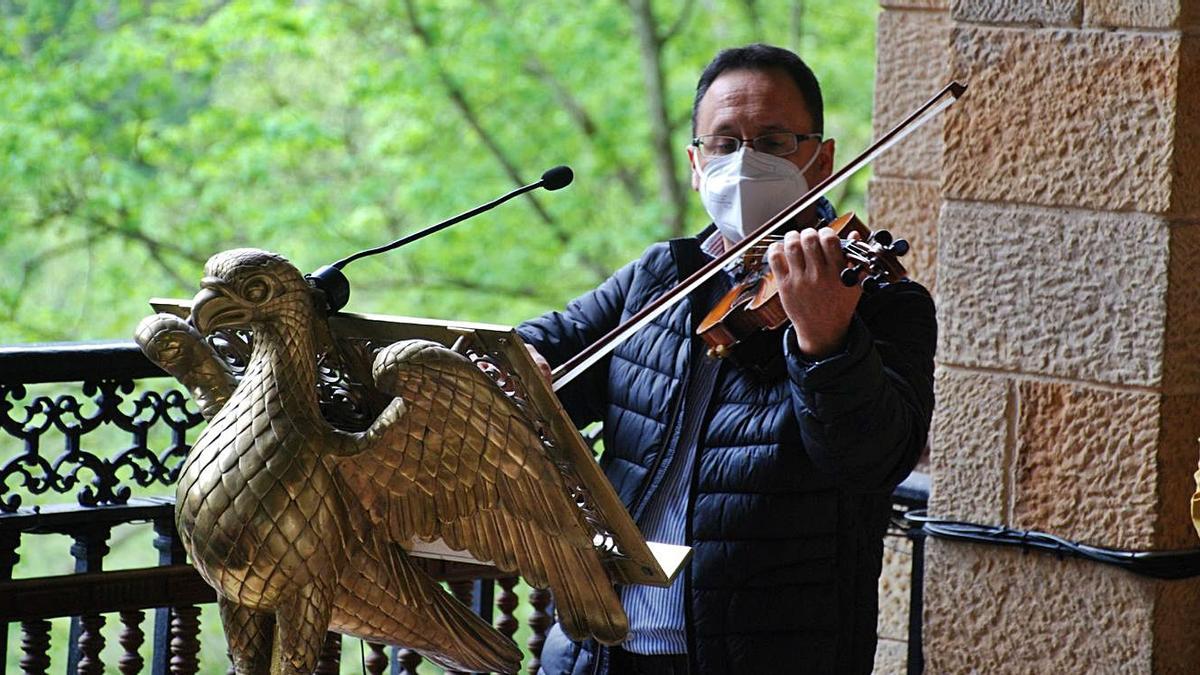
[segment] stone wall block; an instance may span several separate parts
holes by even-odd
[[[1081,0],[952,0],[950,7],[951,16],[955,21],[982,23],[1004,23],[1079,26],[1082,13]]]
[[[907,642],[898,642],[880,637],[876,646],[875,658],[872,673],[886,673],[890,675],[901,675],[907,672]]]
[[[899,11],[889,10],[880,13],[878,21],[876,77],[874,108],[874,130],[877,138],[890,129],[948,83],[949,43],[950,35],[948,18],[944,12]],[[874,175],[936,179],[940,177],[942,158],[942,118],[931,121],[875,161],[873,165]]]
[[[1114,28],[1149,28],[1160,29],[1185,28],[1197,25],[1200,9],[1195,2],[1184,0],[1084,0],[1083,25],[1089,27]]]
[[[1197,663],[1195,626],[1200,625],[1200,603],[1192,601],[1200,590],[1200,580],[1166,581],[1147,579],[1116,568],[1085,560],[1060,559],[1053,554],[930,539],[927,548],[925,652],[927,673],[1194,673]],[[1160,631],[1155,618],[1171,616],[1172,628]]]
[[[884,540],[883,568],[879,581],[879,611],[877,625],[878,644],[874,672],[883,673],[903,673],[906,666],[912,555],[910,542],[906,537],[890,536]]]
[[[1007,461],[1009,398],[1007,379],[995,375],[969,372],[942,367],[938,369],[935,381],[936,405],[931,432],[931,472],[932,482],[929,512],[936,517],[989,524],[1006,524],[1009,483]]]
[[[910,245],[910,252],[899,260],[908,270],[909,276],[936,294],[937,228],[938,215],[941,207],[940,182],[933,180],[912,180],[875,177],[870,181],[868,195],[869,210],[871,217],[869,226],[872,230],[885,229],[897,237],[906,239]]]
[[[937,270],[940,332],[938,355],[942,364],[993,368],[1123,385],[1157,386],[1161,383],[1168,276],[1168,226],[1162,218],[1136,213],[1103,213],[1006,205],[946,202],[939,217]]]
[[[1153,393],[1118,392],[1062,383],[1023,381],[1017,384],[1019,406],[1015,454],[1013,527],[1040,530],[1072,540],[1116,548],[1144,549],[1155,548],[1154,533],[1160,505],[1157,484],[1159,475],[1157,461],[1161,397]]]
[[[1115,211],[1168,212],[1173,194],[1175,112],[1180,34],[1063,30],[1023,30],[961,25],[952,30],[952,74],[968,83],[968,91],[945,118],[944,195],[951,199],[1057,205]]]

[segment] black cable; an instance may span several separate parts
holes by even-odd
[[[1200,576],[1200,548],[1154,551],[1123,550],[1090,545],[1067,540],[1048,533],[934,518],[929,516],[923,509],[906,512],[904,519],[910,532],[914,530],[939,538],[984,544],[1019,547],[1025,550],[1034,549],[1116,566],[1139,575],[1162,579],[1181,579]]]

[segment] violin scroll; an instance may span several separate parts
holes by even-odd
[[[907,253],[910,249],[908,242],[903,239],[896,239],[886,230],[878,230],[869,234],[865,240],[857,241],[847,238],[849,231],[862,232],[860,222],[857,227],[853,226],[847,231],[838,233],[843,239],[842,247],[849,265],[840,273],[841,282],[848,287],[861,283],[865,292],[873,292],[884,284],[904,278],[906,271],[897,259]],[[847,214],[853,221],[858,222],[852,214]]]

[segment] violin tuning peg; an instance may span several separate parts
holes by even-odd
[[[886,247],[893,243],[893,238],[889,231],[884,229],[880,229],[872,233],[870,237],[870,241]]]
[[[893,242],[889,248],[892,253],[897,256],[904,256],[910,249],[909,243],[903,239],[898,239]]]
[[[862,281],[862,285],[864,292],[871,293],[876,291],[883,285],[879,275],[872,275],[867,277]]]
[[[854,266],[843,269],[840,274],[840,278],[843,284],[847,287],[852,287],[858,283],[859,276],[862,271],[862,265],[856,265]]]

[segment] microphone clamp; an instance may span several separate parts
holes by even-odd
[[[350,295],[350,285],[348,279],[340,268],[330,265],[324,265],[314,272],[304,277],[313,287],[322,292],[326,306],[326,311],[331,314],[340,311],[348,302]]]

